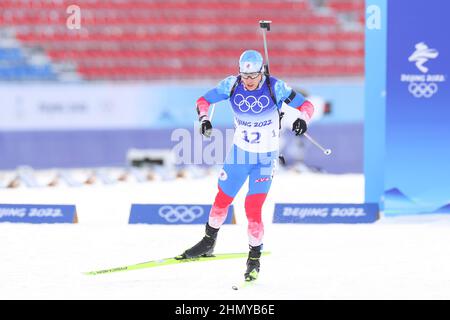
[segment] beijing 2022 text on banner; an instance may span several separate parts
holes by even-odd
[[[386,134],[385,194],[385,215],[430,213],[450,213],[450,82],[448,76],[450,69],[450,21],[448,17],[450,10],[450,1],[434,0],[413,0],[409,1],[388,1],[387,67]]]
[[[19,223],[27,223],[38,224],[45,223],[49,224],[58,223],[78,223],[78,219],[75,205],[45,205],[15,204],[0,204],[0,222]]]
[[[210,213],[211,205],[185,204],[132,204],[129,220],[129,224],[206,224]],[[235,224],[234,207],[231,205],[228,210],[228,214],[224,224]]]
[[[314,224],[339,223],[371,223],[376,222],[379,218],[379,209],[378,204],[373,203],[357,204],[307,204],[285,203],[276,203],[274,210],[273,223],[310,223]]]

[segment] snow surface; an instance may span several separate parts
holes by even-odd
[[[174,181],[155,181],[144,183],[124,183],[106,186],[96,185],[73,188],[68,187],[0,189],[0,203],[56,204],[77,204],[79,223],[71,225],[0,224],[0,299],[143,299],[160,300],[211,299],[215,300],[242,299],[446,299],[450,299],[450,217],[443,215],[410,216],[397,218],[383,218],[375,224],[335,224],[319,225],[271,223],[273,202],[333,203],[362,203],[364,198],[364,177],[360,175],[299,174],[280,172],[276,177],[263,213],[266,228],[264,245],[271,254],[262,258],[260,279],[252,286],[236,291],[231,289],[232,285],[241,283],[245,266],[245,259],[194,263],[95,276],[85,276],[81,272],[113,267],[174,256],[196,243],[203,235],[203,226],[127,225],[131,203],[212,203],[216,190],[216,178],[211,175],[201,179],[178,179]],[[247,252],[246,220],[243,205],[246,185],[235,200],[237,224],[222,226],[215,252]]]

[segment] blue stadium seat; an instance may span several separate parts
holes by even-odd
[[[40,65],[38,66],[29,64],[20,48],[0,48],[0,80],[6,81],[17,80],[48,80],[57,78],[55,73],[54,73],[50,64]]]

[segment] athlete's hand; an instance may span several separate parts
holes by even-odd
[[[297,136],[302,135],[307,131],[307,124],[305,120],[298,118],[297,118],[293,124],[292,132],[293,130]]]
[[[200,133],[203,135],[208,138],[211,136],[212,132],[212,126],[211,122],[207,119],[202,119],[204,120],[200,120],[201,124]]]

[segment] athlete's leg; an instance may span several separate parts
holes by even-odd
[[[234,147],[233,151],[229,154],[218,179],[218,191],[211,209],[208,222],[211,227],[218,228],[223,224],[227,216],[229,206],[232,202],[246,180],[248,176],[251,166],[235,161],[233,152],[236,152],[237,147]]]
[[[210,212],[208,221],[205,227],[205,234],[201,241],[187,250],[177,258],[181,259],[190,258],[201,256],[209,256],[213,253],[217,237],[218,231],[226,219],[229,206],[237,193],[246,179],[248,174],[248,169],[241,165],[225,164],[219,177],[219,190],[216,196]]]
[[[253,247],[261,246],[264,233],[264,227],[262,219],[262,208],[272,183],[273,173],[276,160],[271,160],[266,163],[256,166],[250,171],[249,180],[249,191],[245,200],[245,209],[248,222],[248,229],[249,245]]]
[[[257,279],[260,269],[260,258],[263,245],[264,225],[262,219],[262,208],[268,193],[271,186],[275,162],[273,159],[267,163],[256,166],[251,170],[249,177],[249,190],[245,202],[245,208],[248,221],[249,255],[248,255],[246,271],[244,275],[246,281],[251,281]]]
[[[201,241],[192,247],[176,258],[181,259],[191,258],[201,256],[207,256],[211,255],[214,249],[219,229],[225,221],[229,206],[247,178],[251,166],[244,163],[234,161],[236,153],[235,152],[237,148],[234,146],[227,158],[219,177],[219,190],[211,209],[208,221],[205,227],[205,234]]]

